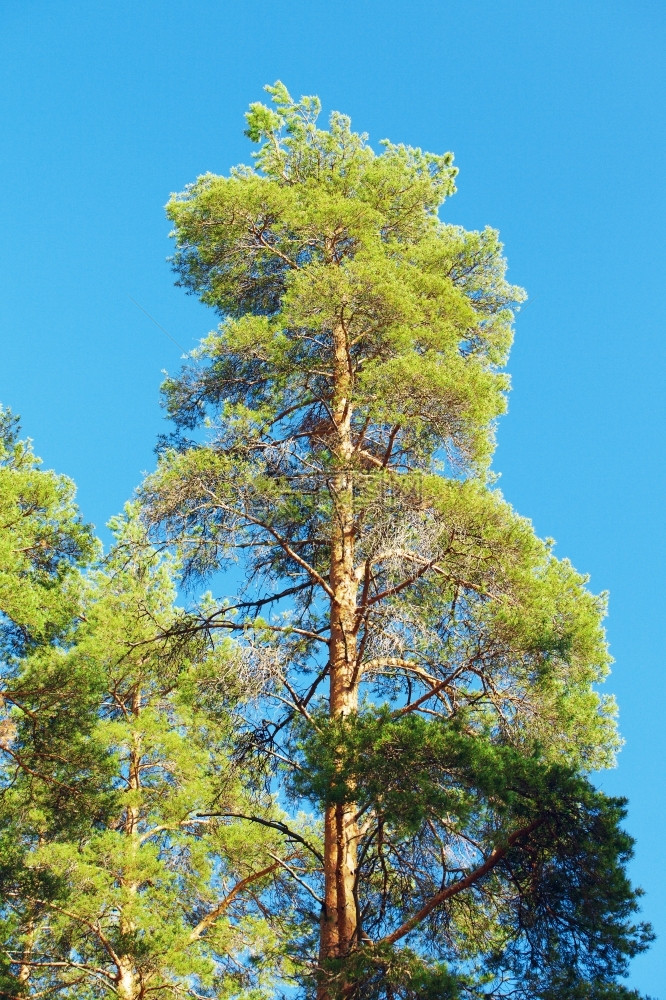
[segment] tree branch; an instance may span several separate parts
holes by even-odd
[[[431,912],[448,899],[473,885],[481,879],[497,865],[506,855],[511,847],[520,839],[527,836],[543,823],[543,818],[539,818],[526,826],[515,831],[508,837],[504,845],[495,848],[484,862],[467,876],[441,890],[429,899],[420,910],[391,933],[375,943],[380,944],[393,944],[414,930]]]
[[[255,882],[276,870],[280,866],[280,862],[276,862],[259,871],[251,874],[238,882],[221,902],[194,927],[189,936],[189,941],[193,942],[199,939],[203,933],[211,927],[222,913],[227,909],[235,897],[247,886]]]
[[[276,821],[272,821],[257,817],[244,814],[225,812],[218,813],[196,814],[202,817],[208,817],[217,816],[225,818],[238,818],[257,823],[264,826],[275,829],[301,844],[315,856],[319,862],[323,865],[324,861],[323,856],[307,841],[299,834],[292,830],[283,823]]]

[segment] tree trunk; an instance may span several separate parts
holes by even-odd
[[[344,327],[341,323],[334,330],[334,394],[332,412],[334,427],[332,450],[337,468],[331,482],[332,506],[330,581],[331,588],[329,666],[330,698],[330,718],[341,718],[356,711],[358,704],[358,683],[356,659],[356,605],[358,584],[354,572],[354,502],[352,469],[353,445],[351,433],[352,387],[351,361]],[[345,957],[356,945],[357,925],[355,890],[358,834],[355,803],[329,803],[325,813],[324,864],[325,889],[320,942],[320,960]],[[318,990],[318,1000],[331,1000],[329,989],[323,980]]]
[[[122,1000],[136,1000],[141,994],[141,983],[134,966],[131,956],[123,956],[120,960],[116,980],[116,986],[118,997]]]
[[[142,995],[141,978],[136,969],[135,956],[130,953],[120,954],[117,966],[116,987],[120,1000],[135,1000]],[[142,741],[140,735],[134,733],[130,744],[128,764],[128,791],[137,793],[141,787],[141,771]],[[138,828],[140,816],[140,810],[135,800],[125,808],[124,833],[129,839],[131,854],[135,855],[139,848],[139,835]],[[141,713],[141,688],[138,683],[132,693],[130,712],[132,718],[138,719]],[[123,935],[132,935],[136,928],[132,917],[121,911],[120,916],[120,930]],[[130,908],[139,887],[137,883],[126,879],[122,879],[123,886],[127,892]]]
[[[32,971],[31,960],[32,962],[36,936],[36,923],[33,917],[30,917],[27,924],[22,953],[17,979],[19,986],[17,992],[18,996],[27,990]]]

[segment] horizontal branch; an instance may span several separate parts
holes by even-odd
[[[426,692],[414,701],[394,712],[393,715],[397,718],[416,710],[427,700],[447,687],[462,672],[463,668],[459,667],[446,678],[436,683],[430,690]]]
[[[273,821],[258,817],[248,815],[230,812],[220,812],[218,813],[197,814],[202,817],[207,817],[218,816],[224,818],[237,818],[242,819],[275,829],[284,834],[289,838],[301,844],[314,855],[323,866],[324,862],[323,856],[306,840],[302,836],[279,821]]]
[[[204,824],[208,822],[207,818],[201,817],[189,817],[172,824],[164,824],[156,826],[145,832],[138,837],[139,844],[142,844],[154,836],[163,832],[174,831],[190,824]]]
[[[106,985],[113,989],[112,985],[115,981],[116,977],[104,969],[73,960],[34,961],[20,960],[20,964],[27,966],[31,968],[69,968],[82,970],[103,978],[109,981]],[[66,988],[72,984],[64,983],[57,988]],[[31,998],[32,997],[41,995],[30,993]],[[7,996],[9,995],[0,992],[0,996]],[[23,999],[25,994],[20,994]],[[18,960],[15,964],[19,964]]]
[[[433,689],[439,685],[439,680],[412,661],[400,657],[389,656],[385,657],[380,657],[367,661],[362,664],[363,671],[376,670],[380,670],[383,668],[392,667],[410,672],[416,676],[425,683],[429,684]]]

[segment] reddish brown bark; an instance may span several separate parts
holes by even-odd
[[[352,372],[346,332],[341,322],[334,330],[334,392],[332,416],[334,426],[332,448],[336,469],[331,481],[332,509],[330,584],[331,590],[329,664],[330,696],[330,716],[337,719],[346,716],[357,710],[359,680],[356,661],[356,610],[358,585],[354,570],[354,503],[352,469],[353,445],[351,433],[352,401]],[[355,818],[356,808],[353,803],[336,803],[327,805],[325,816],[324,869],[325,886],[320,945],[320,961],[346,956],[355,947],[357,930],[355,890],[358,832]],[[318,1000],[330,1000],[328,987],[322,983]]]

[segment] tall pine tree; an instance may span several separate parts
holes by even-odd
[[[181,374],[165,384],[166,405],[177,426],[143,491],[146,515],[167,543],[176,545],[188,576],[204,577],[240,559],[246,584],[239,595],[181,618],[169,634],[235,635],[246,656],[271,660],[260,712],[248,713],[239,740],[245,754],[279,784],[294,805],[316,810],[323,827],[323,853],[312,875],[300,879],[304,924],[292,951],[301,964],[304,989],[322,1000],[343,997],[611,998],[628,995],[617,982],[628,957],[645,946],[649,931],[632,923],[637,901],[623,871],[632,846],[619,827],[623,804],[594,792],[584,773],[611,763],[617,744],[612,700],[595,692],[609,665],[601,622],[605,605],[567,561],[560,561],[492,487],[489,470],[495,422],[505,407],[513,311],[524,295],[506,282],[501,246],[495,231],[469,232],[439,220],[440,204],[455,191],[453,158],[387,142],[378,156],[337,112],[327,131],[317,128],[318,99],[293,101],[282,84],[268,87],[274,106],[251,105],[247,135],[260,145],[255,168],[238,167],[227,178],[207,174],[170,202],[179,282],[223,317]]]

